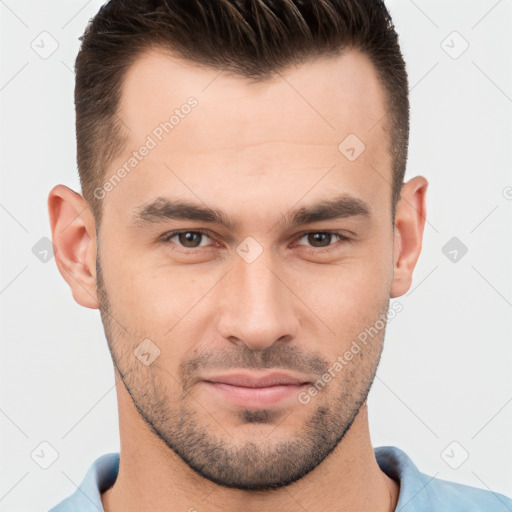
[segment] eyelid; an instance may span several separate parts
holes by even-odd
[[[332,230],[310,230],[302,233],[296,236],[294,244],[295,244],[302,238],[310,234],[317,234],[317,233],[334,235],[341,239],[325,247],[303,246],[306,251],[316,253],[325,253],[335,249],[340,246],[354,241],[352,237],[347,236],[346,232],[342,231]]]
[[[177,235],[190,232],[196,233],[200,233],[208,237],[213,240],[215,239],[211,234],[209,230],[198,228],[192,229],[183,229],[174,231],[170,231],[163,234],[158,239],[163,242],[168,242],[172,238]]]
[[[318,234],[318,233],[335,235],[339,237],[338,244],[334,243],[324,247],[301,246],[308,251],[316,252],[316,253],[329,251],[338,246],[355,241],[351,236],[348,236],[346,231],[332,230],[321,230],[323,229],[313,230],[309,229],[299,233],[295,234],[293,244],[296,244],[300,239],[309,234]],[[200,228],[195,228],[191,229],[184,229],[167,232],[160,236],[159,240],[165,243],[175,236],[180,234],[189,232],[200,233],[215,241],[216,239],[209,230]],[[194,248],[188,248],[179,246],[184,252],[193,252],[202,247],[204,249],[212,249],[206,246],[201,246]]]
[[[309,229],[299,233],[295,234],[294,239],[299,239],[306,235],[319,233],[336,235],[342,238],[352,239],[352,233],[346,230],[326,229]]]

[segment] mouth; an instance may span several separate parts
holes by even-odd
[[[304,388],[311,385],[311,381],[285,373],[275,372],[262,374],[240,372],[209,377],[201,382],[215,395],[222,400],[228,401],[237,406],[256,409],[265,408],[281,405],[295,396]]]

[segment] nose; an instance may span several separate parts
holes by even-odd
[[[262,350],[270,346],[277,341],[283,342],[292,340],[296,337],[299,323],[294,307],[297,300],[293,288],[282,269],[273,265],[271,257],[264,257],[265,252],[255,261],[249,264],[242,259],[235,262],[235,266],[222,282],[222,289],[218,290],[219,295],[220,317],[219,325],[220,335],[234,343],[243,344],[254,350]]]

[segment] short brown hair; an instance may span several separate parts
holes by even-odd
[[[81,45],[75,64],[76,80],[75,89],[77,161],[83,195],[93,211],[98,226],[101,220],[101,201],[93,194],[104,178],[107,168],[125,149],[127,131],[117,115],[124,78],[129,68],[141,53],[152,48],[165,49],[188,61],[258,81],[292,64],[299,64],[309,58],[334,55],[351,48],[362,51],[374,65],[385,92],[389,117],[386,121],[390,136],[389,149],[392,159],[392,222],[405,173],[409,133],[408,79],[396,32],[388,11],[382,0],[109,0],[89,23],[80,39]]]

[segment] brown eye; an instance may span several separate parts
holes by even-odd
[[[321,249],[328,248],[333,245],[333,237],[343,241],[349,241],[349,238],[339,233],[327,232],[311,232],[305,234],[301,237],[299,241],[305,238],[310,245],[309,247]]]
[[[183,231],[179,232],[173,232],[166,235],[162,238],[166,242],[171,242],[175,237],[179,246],[186,248],[194,249],[206,245],[201,243],[205,237],[210,238],[205,233],[198,231]]]
[[[306,235],[309,243],[310,243],[315,247],[325,247],[330,245],[333,235],[330,233],[311,233]]]

